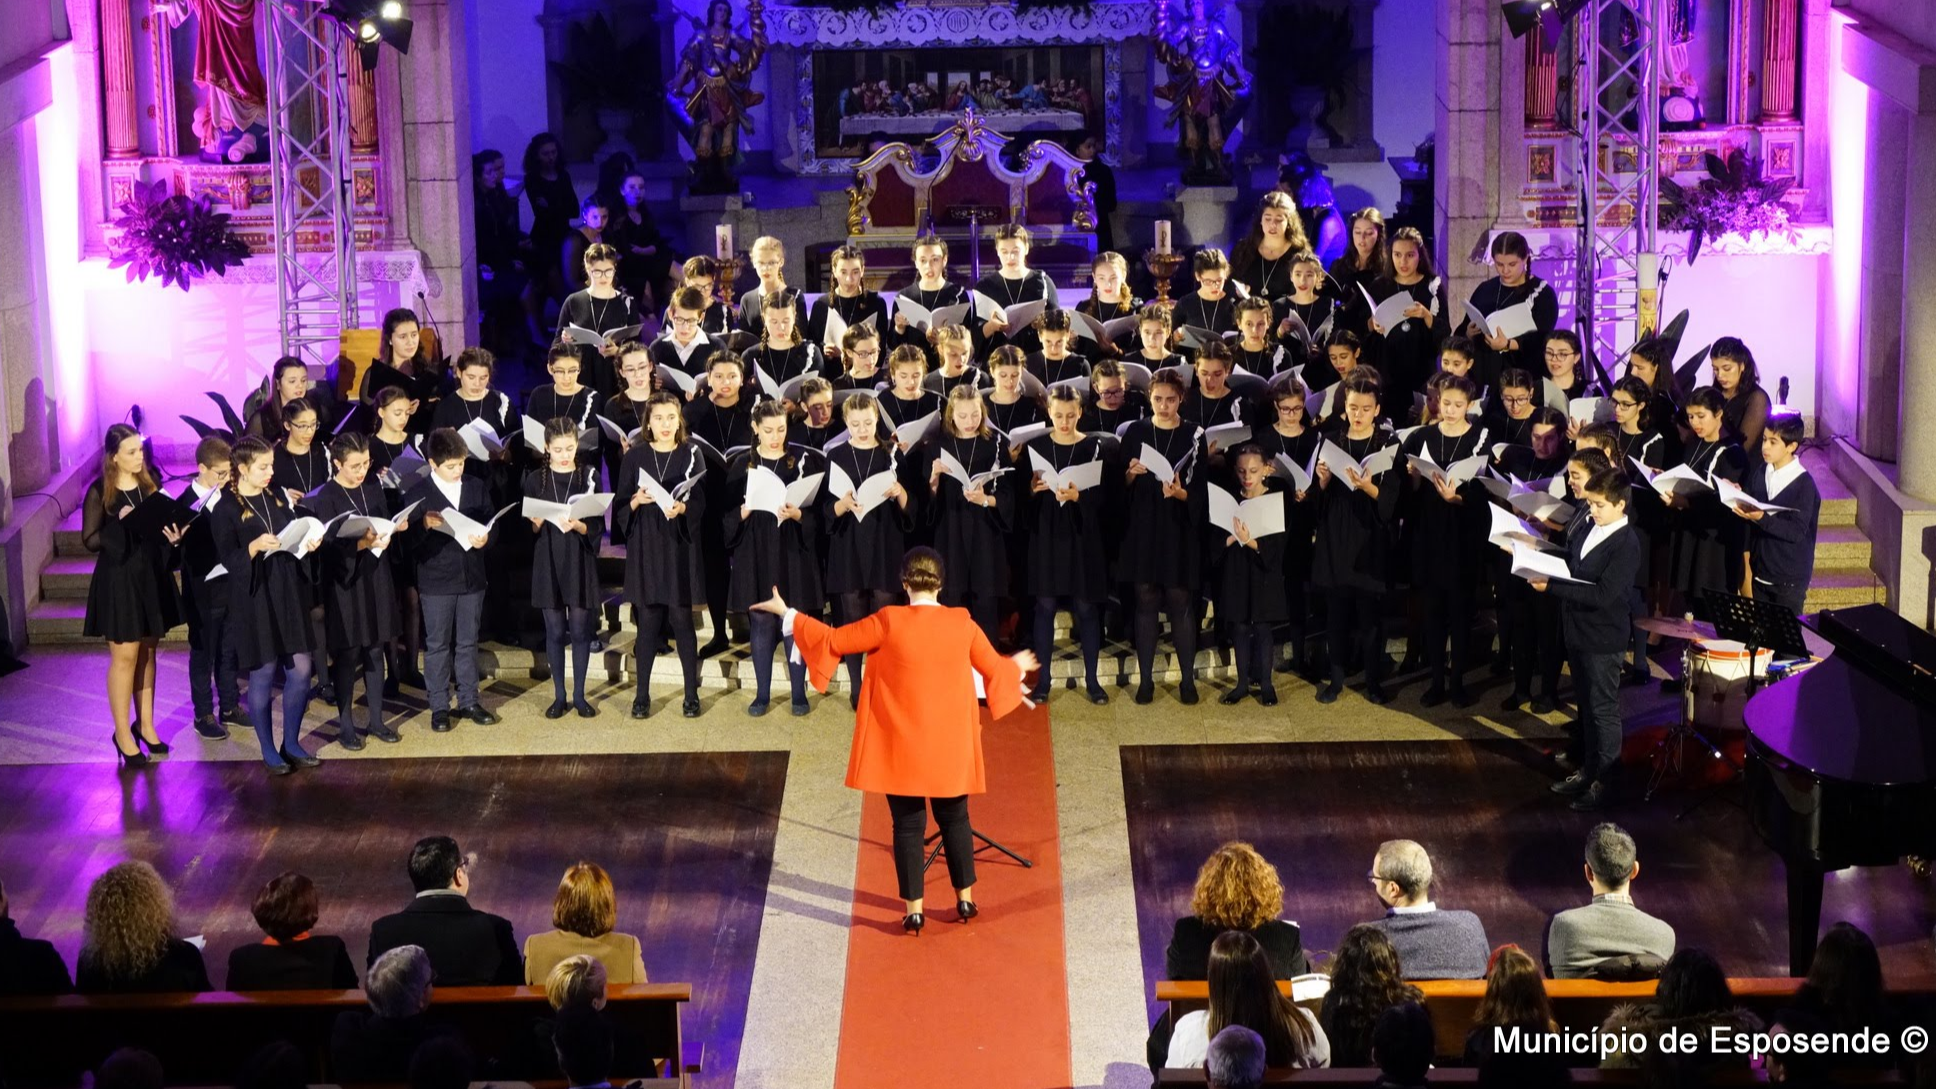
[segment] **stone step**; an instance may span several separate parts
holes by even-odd
[[[44,601],[75,599],[85,600],[95,564],[94,557],[90,554],[78,557],[58,555],[41,571],[40,584],[41,596]]]
[[[1818,568],[1815,572],[1805,599],[1804,611],[1810,613],[1825,609],[1843,608],[1858,605],[1886,602],[1886,589],[1869,568]]]
[[[1854,527],[1857,523],[1857,501],[1853,498],[1844,498],[1832,499],[1824,498],[1821,503],[1818,526],[1822,528],[1835,527]]]
[[[1869,567],[1871,556],[1871,542],[1860,529],[1852,525],[1818,526],[1815,560],[1816,568],[1847,569],[1865,569]]]
[[[77,509],[59,524],[55,532],[55,547],[56,555],[61,557],[90,558],[94,555],[82,544],[82,512]]]

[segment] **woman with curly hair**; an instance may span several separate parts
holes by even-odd
[[[1398,953],[1382,930],[1369,924],[1358,924],[1348,931],[1330,966],[1331,987],[1323,1000],[1318,1020],[1331,1045],[1334,1066],[1371,1067],[1371,1039],[1379,1018],[1386,1009],[1404,1002],[1423,1002],[1423,994],[1418,988],[1404,982]]]
[[[130,861],[114,865],[93,881],[86,900],[82,945],[77,959],[76,990],[81,993],[145,993],[213,990],[200,950],[176,935],[172,893],[154,868],[146,862]]]

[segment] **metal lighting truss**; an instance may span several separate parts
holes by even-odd
[[[1576,145],[1580,200],[1577,234],[1576,327],[1588,357],[1611,362],[1638,337],[1641,325],[1658,326],[1651,313],[1657,284],[1660,129],[1661,0],[1591,0],[1572,25],[1577,49],[1576,114],[1580,123]],[[1624,43],[1618,29],[1623,11],[1631,17],[1634,39]],[[1649,313],[1642,315],[1643,291]]]
[[[314,366],[326,366],[337,356],[341,330],[355,328],[357,301],[348,120],[347,44],[341,27],[312,0],[276,0],[261,6],[268,13],[270,46],[267,113],[274,217],[274,245],[281,351]]]

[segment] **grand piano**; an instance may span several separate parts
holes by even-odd
[[[1783,857],[1786,871],[1790,971],[1797,976],[1806,975],[1819,937],[1825,873],[1853,866],[1894,864],[1907,855],[1936,858],[1936,638],[1881,605],[1866,605],[1821,613],[1811,627],[1836,649],[1825,660],[1752,696],[1744,710],[1749,758],[1746,768],[1749,810],[1756,832]]]

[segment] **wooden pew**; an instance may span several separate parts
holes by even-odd
[[[81,1070],[94,1068],[114,1047],[138,1046],[157,1055],[171,1085],[231,1085],[243,1061],[261,1045],[286,1038],[306,1056],[314,1082],[335,1082],[328,1068],[329,1034],[339,1012],[368,1009],[363,991],[194,992],[190,993],[0,998],[0,1072],[12,1086],[74,1086]],[[518,1061],[528,1055],[533,1023],[552,1014],[542,987],[442,987],[434,989],[429,1016],[456,1027],[480,1062],[479,1078],[520,1077],[521,1069],[494,1073],[488,1064]],[[613,1071],[615,1084],[637,1077],[673,1077],[684,1087],[697,1067],[681,1037],[681,1008],[692,999],[690,983],[609,985],[605,1010],[617,1031],[631,1038],[658,1069]]]
[[[1578,979],[1548,980],[1544,982],[1557,1021],[1562,1029],[1596,1029],[1618,1005],[1647,1002],[1655,994],[1656,982],[1614,983]],[[1464,1041],[1485,988],[1484,980],[1413,981],[1423,992],[1434,1023],[1439,1057],[1454,1060],[1464,1055]],[[1802,980],[1785,978],[1738,978],[1729,981],[1738,1004],[1753,1011],[1765,1021],[1792,1000]],[[1203,981],[1158,981],[1155,994],[1159,1002],[1168,1002],[1172,1019],[1207,1005],[1207,983]],[[1289,994],[1289,981],[1279,981],[1279,989]],[[1316,1002],[1306,1005],[1316,1014]]]

